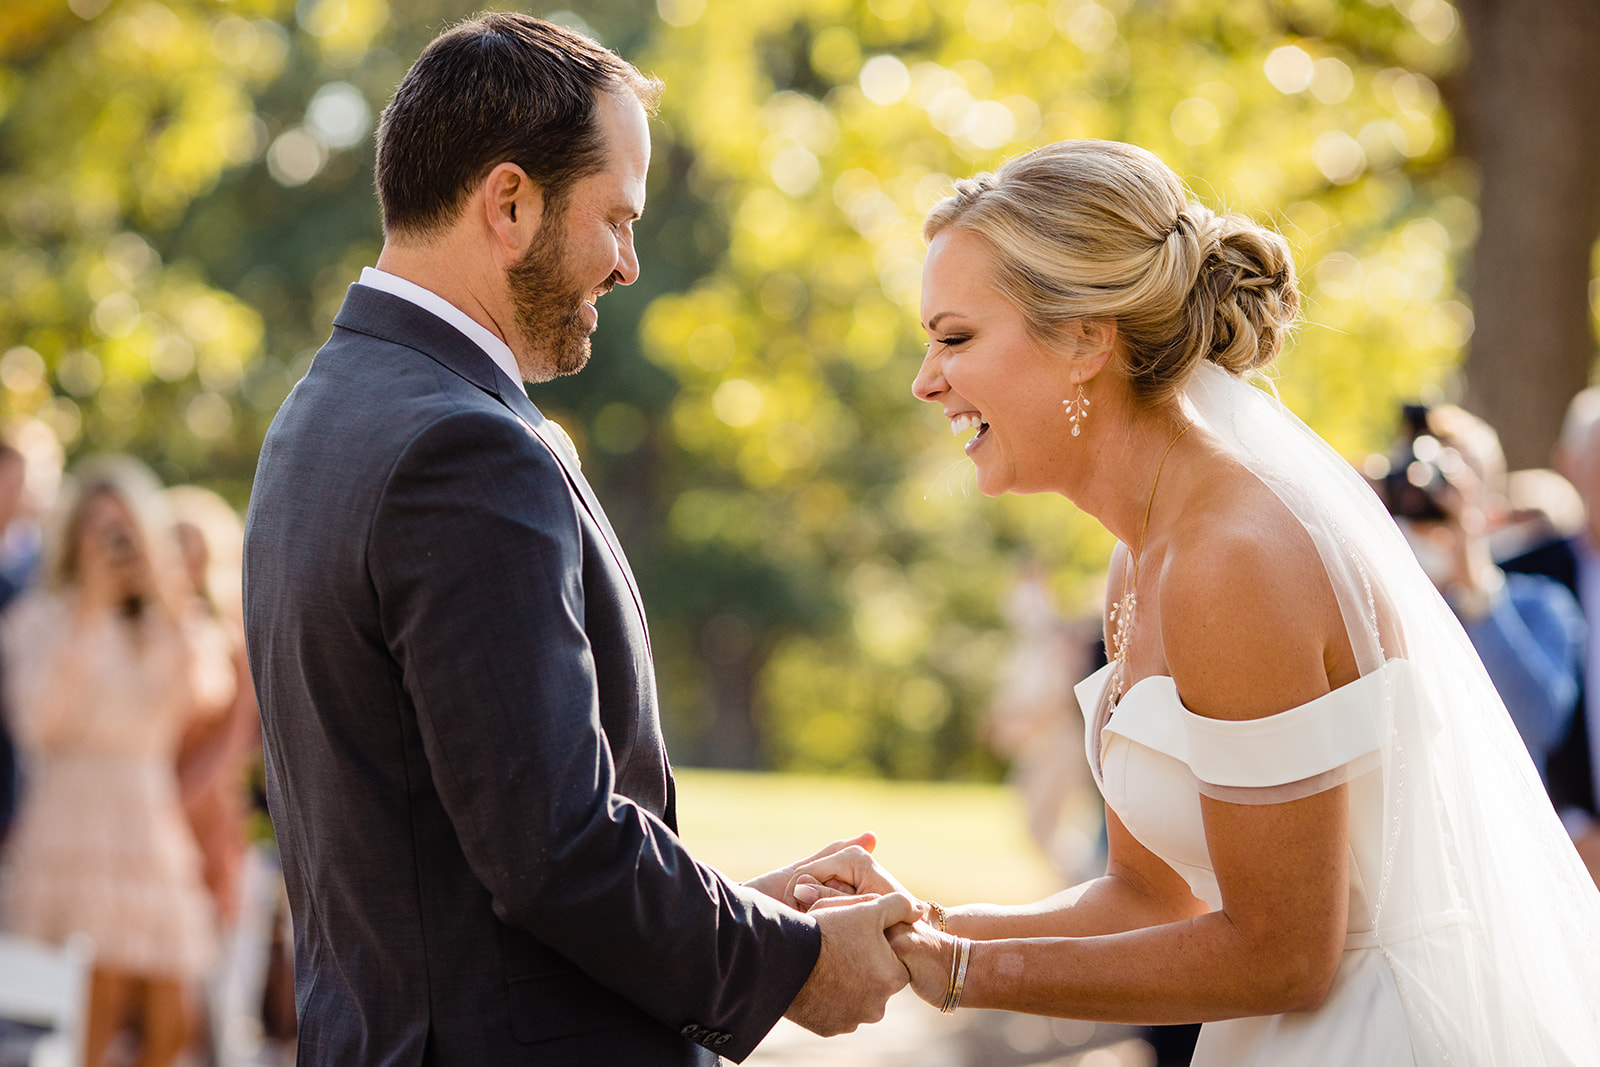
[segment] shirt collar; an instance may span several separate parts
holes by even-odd
[[[435,293],[406,279],[374,267],[364,267],[359,280],[360,284],[383,291],[408,301],[439,317],[469,338],[487,354],[519,391],[524,392],[524,386],[513,354],[504,341],[463,311]]]

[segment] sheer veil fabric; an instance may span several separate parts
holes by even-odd
[[[1365,887],[1372,939],[1391,970],[1412,1027],[1417,1063],[1532,1066],[1600,1064],[1600,897],[1554,812],[1515,728],[1463,630],[1419,567],[1387,511],[1357,472],[1267,391],[1206,361],[1185,389],[1185,408],[1278,496],[1314,541],[1336,593],[1363,680],[1378,671],[1350,729],[1378,745],[1338,770],[1288,785],[1256,788],[1201,782],[1202,792],[1236,803],[1271,803],[1309,794],[1368,773],[1382,775],[1382,843],[1381,879]],[[1405,661],[1406,670],[1383,670],[1393,660]]]

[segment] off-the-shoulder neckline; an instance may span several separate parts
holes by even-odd
[[[1164,682],[1172,693],[1180,710],[1185,714],[1201,720],[1218,723],[1241,722],[1261,722],[1317,705],[1346,693],[1368,681],[1383,675],[1395,664],[1408,662],[1399,656],[1387,660],[1379,667],[1302,704],[1263,716],[1240,720],[1219,719],[1198,714],[1190,710],[1177,695],[1175,680],[1170,675],[1160,674],[1146,675],[1128,686],[1118,703],[1110,706],[1102,725],[1107,725],[1120,709],[1125,706],[1136,691],[1150,682]],[[1114,664],[1106,664],[1084,681],[1091,681],[1110,670]]]

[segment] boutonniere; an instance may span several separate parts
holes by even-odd
[[[558,422],[547,417],[545,421],[561,444],[575,467],[581,470],[581,459],[572,438]]]

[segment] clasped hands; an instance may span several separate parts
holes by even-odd
[[[888,998],[909,983],[920,997],[937,1006],[945,1002],[956,939],[937,930],[926,904],[915,899],[872,857],[876,836],[869,832],[832,843],[808,858],[758,877],[745,884],[816,918],[822,937],[822,949],[812,974],[787,1011],[787,1017],[817,1034],[828,1036],[854,1031],[860,1024],[881,1021]]]

